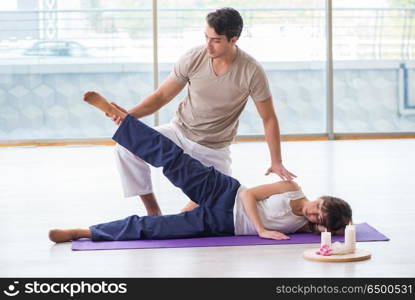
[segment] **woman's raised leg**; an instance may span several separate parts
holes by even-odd
[[[212,167],[207,167],[197,160],[186,154],[172,141],[158,132],[135,118],[120,111],[112,105],[102,96],[94,92],[89,92],[85,94],[84,100],[94,106],[106,113],[121,117],[123,121],[113,137],[116,142],[155,167],[163,167],[163,173],[174,185],[178,187],[193,201],[200,205],[208,199],[216,199],[221,195],[230,191],[235,193],[240,183],[235,179],[221,173]]]
[[[221,173],[212,167],[207,167],[197,160],[184,153],[182,149],[169,139],[155,130],[128,114],[113,137],[116,142],[155,167],[163,167],[163,173],[174,185],[180,188],[190,199],[199,204],[201,204],[209,198],[213,198],[230,190],[236,191],[239,186],[239,182],[235,179]]]

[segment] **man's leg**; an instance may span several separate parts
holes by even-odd
[[[162,213],[154,193],[148,193],[150,194],[139,195],[146,209],[148,215],[151,216],[158,216],[162,215]]]
[[[123,147],[117,144],[115,148],[115,159],[125,197],[129,197],[138,196],[142,201],[149,216],[154,216],[161,215],[161,211],[153,192],[150,168],[147,163]]]

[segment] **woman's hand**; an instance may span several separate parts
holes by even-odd
[[[259,231],[259,236],[262,238],[278,240],[287,240],[291,238],[286,235],[277,231],[269,231],[264,229],[260,233]]]

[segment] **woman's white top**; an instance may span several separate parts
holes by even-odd
[[[290,201],[299,199],[304,197],[304,193],[300,190],[271,195],[268,199],[257,201],[257,207],[260,218],[266,230],[278,231],[285,234],[290,233],[294,233],[308,223],[308,220],[303,216],[298,216],[293,213],[290,205]],[[258,234],[253,224],[250,220],[245,211],[242,200],[240,196],[240,192],[247,188],[241,185],[236,195],[233,213],[234,213],[234,219],[235,235],[254,235]]]

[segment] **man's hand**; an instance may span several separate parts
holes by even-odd
[[[114,115],[110,115],[106,113],[106,116],[110,118],[118,125],[120,125],[122,121],[122,119],[121,118]],[[115,107],[123,112],[128,114],[127,110],[126,110],[118,105],[114,102],[111,102],[112,105],[115,106]]]
[[[259,236],[262,238],[268,239],[281,240],[286,240],[290,239],[289,237],[284,234],[277,231],[269,231],[264,229],[263,231],[259,232]]]
[[[285,169],[285,168],[282,163],[274,163],[267,171],[265,175],[269,175],[270,173],[274,173],[278,175],[282,180],[286,180],[290,181],[297,177],[297,176]]]

